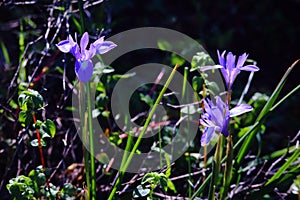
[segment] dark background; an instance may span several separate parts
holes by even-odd
[[[183,33],[199,41],[213,58],[217,62],[216,50],[227,50],[239,55],[245,52],[250,54],[249,58],[256,60],[261,70],[255,74],[250,93],[261,92],[270,95],[288,67],[296,60],[300,58],[300,0],[264,0],[260,1],[248,0],[239,1],[225,0],[212,1],[208,0],[153,0],[149,1],[141,0],[110,0],[89,8],[85,10],[85,15],[87,27],[87,31],[94,35],[103,28],[103,34],[108,37],[128,29],[149,26],[169,28]],[[26,42],[32,41],[45,32],[48,17],[47,13],[52,1],[39,1],[31,5],[15,5],[13,1],[6,1],[0,4],[0,37],[7,49],[10,56],[11,63],[10,67],[5,65],[3,54],[0,49],[0,103],[6,102],[8,96],[6,92],[18,64],[19,55],[18,36],[20,19],[27,17],[31,18],[38,27],[34,30],[28,26],[24,26]],[[299,129],[300,110],[299,101],[300,93],[295,94],[267,119],[267,130],[263,140],[266,145],[271,144],[268,150],[286,146],[288,138],[296,134]],[[49,98],[59,99],[61,92],[62,83],[55,78],[48,76],[46,81],[48,88],[47,94]],[[300,70],[299,64],[292,73],[285,86],[281,96],[299,84]],[[1,139],[14,138],[17,133],[13,133],[9,125],[0,133],[7,136]],[[59,54],[58,58],[49,66],[55,68],[63,58],[63,54]],[[45,62],[58,50],[53,46]],[[66,38],[66,30],[62,29],[59,38]],[[70,20],[72,34],[77,31],[74,25]],[[239,90],[243,89],[243,84],[235,84],[235,88]],[[75,76],[72,70],[68,70],[68,75],[74,78]],[[239,80],[247,79],[247,74],[243,73]],[[70,1],[61,1],[57,4],[65,5]],[[36,63],[29,63],[34,69]],[[41,48],[34,45],[33,50]],[[73,1],[72,5],[76,7],[77,3]],[[79,14],[76,12],[75,16],[79,19]],[[3,154],[5,162],[7,154]],[[5,119],[1,115],[0,119]],[[4,167],[6,163],[2,163]]]
[[[299,22],[300,0],[270,0],[256,1],[252,0],[236,1],[229,0],[225,1],[167,0],[153,0],[149,1],[133,0],[110,0],[91,7],[85,10],[86,28],[90,33],[99,33],[102,28],[107,37],[132,28],[151,26],[169,28],[183,33],[199,41],[213,58],[217,62],[216,50],[227,50],[239,55],[245,52],[250,54],[249,58],[256,60],[261,70],[255,74],[250,91],[250,95],[257,91],[270,95],[286,70],[296,59],[300,58],[300,29]],[[5,66],[3,55],[0,51],[0,72],[6,76],[0,75],[1,88],[0,93],[3,102],[7,97],[6,90],[15,72],[19,57],[18,35],[20,18],[28,17],[35,22],[37,26],[34,31],[29,25],[24,25],[25,37],[25,42],[32,41],[45,32],[46,27],[48,10],[51,6],[52,1],[39,1],[31,5],[16,5],[14,1],[5,1],[0,4],[0,37],[7,49],[10,56],[11,66]],[[296,134],[299,128],[297,119],[300,119],[299,98],[299,93],[297,93],[275,112],[267,122],[272,133],[286,137]],[[300,70],[298,65],[290,76],[281,95],[285,94],[299,83]],[[235,83],[235,91],[242,91],[244,84]],[[56,6],[65,7],[70,1],[59,1]],[[70,19],[70,33],[78,32]],[[247,80],[247,73],[242,73],[238,80]],[[67,33],[63,28],[58,37],[65,37]],[[49,53],[50,57],[56,50],[54,45]],[[75,10],[78,3],[72,1],[72,6]],[[79,20],[79,12],[73,14]],[[62,87],[59,82],[60,86],[54,85],[53,88]],[[37,45],[32,49],[39,49]],[[54,63],[52,68],[58,64]],[[55,11],[55,15],[60,12]]]

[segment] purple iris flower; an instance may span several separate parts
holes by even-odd
[[[253,109],[250,105],[246,104],[241,104],[235,107],[230,110],[227,104],[223,102],[221,98],[218,95],[216,98],[216,102],[215,106],[214,103],[209,99],[208,98],[204,99],[204,108],[205,112],[203,113],[201,118],[200,121],[201,125],[205,126],[205,129],[201,139],[201,145],[203,146],[207,144],[211,139],[214,133],[222,133],[226,138],[229,134],[228,129],[230,117],[232,117],[237,116],[250,111]]]
[[[249,55],[245,53],[238,57],[237,64],[236,61],[236,56],[229,52],[225,58],[226,51],[223,51],[221,55],[219,51],[217,51],[218,55],[219,63],[219,65],[211,66],[205,66],[201,68],[201,71],[203,71],[220,68],[223,76],[225,80],[228,92],[231,89],[234,81],[241,70],[255,72],[259,70],[258,66],[252,65],[248,65],[244,66],[244,64],[248,56]]]
[[[117,46],[116,44],[110,41],[104,41],[104,37],[102,37],[97,40],[90,45],[89,49],[87,49],[87,48],[89,41],[89,36],[87,32],[85,32],[82,37],[80,41],[80,47],[73,39],[71,35],[68,36],[67,40],[64,40],[60,42],[56,45],[60,51],[64,52],[65,53],[72,53],[75,58],[76,58],[75,69],[76,74],[79,79],[83,82],[88,82],[90,79],[93,73],[93,64],[91,59],[97,54],[103,54],[109,51]]]

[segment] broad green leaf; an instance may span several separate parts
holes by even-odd
[[[177,191],[175,187],[175,186],[171,180],[168,180],[167,184],[168,188],[174,192],[175,193],[177,193]]]
[[[53,121],[52,121],[48,119],[44,122],[45,125],[48,129],[51,137],[53,138],[55,136],[56,132],[56,127]]]
[[[160,179],[160,184],[162,188],[163,191],[166,192],[167,192],[168,186],[168,180],[165,176],[161,176]]]
[[[18,121],[19,119],[19,121],[23,127],[27,127],[27,126],[31,125],[32,121],[32,115],[30,111],[22,111],[24,110],[20,111]]]

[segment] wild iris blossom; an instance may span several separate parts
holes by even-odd
[[[219,65],[202,67],[201,71],[203,71],[220,68],[223,76],[224,77],[228,92],[231,89],[234,81],[241,70],[247,71],[251,71],[255,72],[259,70],[258,66],[252,65],[248,65],[244,66],[244,64],[248,56],[249,55],[245,53],[238,57],[237,64],[236,61],[236,56],[229,52],[225,58],[226,51],[223,51],[221,55],[219,51],[217,51],[218,55],[219,63]]]
[[[209,99],[208,98],[204,99],[204,107],[205,111],[202,115],[201,119],[200,120],[201,125],[205,126],[205,129],[201,139],[201,145],[203,146],[207,144],[211,139],[214,133],[220,133],[224,135],[226,137],[229,135],[228,128],[230,117],[232,117],[237,116],[250,111],[253,109],[250,105],[246,104],[241,104],[235,107],[230,110],[227,104],[223,102],[221,98],[218,95],[216,98],[216,104],[215,104]]]
[[[110,41],[104,41],[104,37],[102,37],[97,40],[90,45],[89,49],[87,49],[87,46],[89,42],[89,36],[87,32],[85,32],[82,37],[80,41],[80,48],[79,45],[73,39],[71,35],[68,36],[67,40],[64,40],[60,42],[56,45],[60,51],[64,52],[65,53],[72,53],[75,58],[76,58],[75,69],[76,74],[79,79],[83,82],[88,82],[90,79],[92,75],[93,71],[93,64],[91,59],[97,54],[103,54],[109,51],[117,46],[116,44]]]

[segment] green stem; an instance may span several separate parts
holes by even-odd
[[[188,73],[189,68],[187,67],[185,67],[184,70],[184,76],[182,89],[182,93],[181,100],[184,100],[184,97],[188,98],[187,90],[186,89],[187,87]],[[191,164],[190,153],[189,151],[187,156],[188,172],[189,176],[188,178],[189,182],[192,183],[191,170]],[[191,185],[192,184],[188,184],[188,197],[190,198],[192,195],[192,189]],[[191,121],[190,116],[190,108],[189,106],[187,107],[188,113],[188,121]],[[189,124],[188,122],[187,127],[188,133],[190,129],[190,128]],[[180,117],[182,117],[181,115]]]
[[[223,137],[221,133],[220,135],[219,133],[218,140],[214,156],[214,159],[212,165],[212,178],[210,186],[209,191],[208,199],[211,200],[215,199],[215,188],[217,187],[218,183],[219,176],[221,165],[221,160],[223,147],[222,142],[223,141],[222,138]]]
[[[85,29],[85,25],[84,18],[83,14],[84,14],[83,2],[82,0],[78,0],[78,5],[80,16],[80,18],[81,30],[79,30],[81,35],[82,33],[83,35],[83,33]]]
[[[224,175],[223,184],[223,188],[221,192],[221,200],[222,200],[226,199],[228,191],[230,185],[231,177],[233,157],[233,148],[232,137],[230,134],[227,139],[227,144],[226,157],[226,161]]]
[[[145,133],[152,118],[161,100],[171,81],[178,67],[177,63],[176,65],[172,71],[164,86],[159,94],[158,98],[156,99],[155,103],[151,109],[141,132],[127,160],[124,165],[125,166],[121,166],[120,171],[121,171],[125,172],[127,169],[138,147],[143,137],[144,133]],[[120,176],[119,176],[109,196],[108,200],[112,200],[117,189],[117,185],[121,184],[120,183]]]
[[[87,144],[88,138],[88,134],[87,136],[88,131],[87,124],[87,120],[88,116],[87,116],[85,108],[84,103],[80,103],[82,104],[79,104],[80,116],[82,127],[82,132],[83,144]],[[83,148],[84,158],[85,173],[86,177],[87,193],[87,199],[89,199],[90,191],[90,176],[89,157],[89,151],[85,148]],[[83,83],[80,82],[79,89],[79,102],[85,102],[85,96],[84,87]]]
[[[94,154],[95,156],[94,149],[94,144],[93,131],[92,114],[91,99],[90,84],[88,81],[85,86],[86,86],[87,97],[88,115],[88,124],[89,142],[90,160],[91,169],[90,167],[91,178],[91,198],[89,199],[95,200],[96,198],[96,185],[95,166],[95,159]]]

